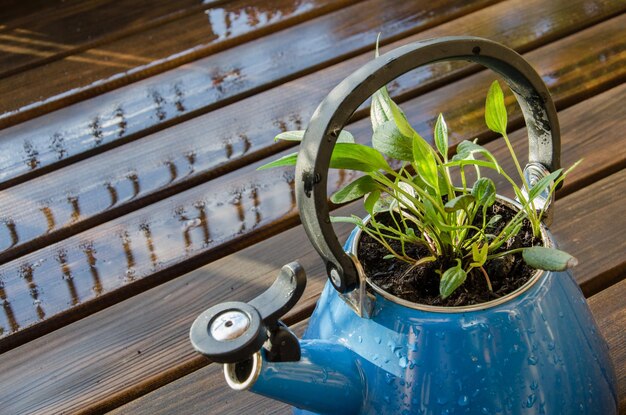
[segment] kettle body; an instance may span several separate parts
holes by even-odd
[[[343,248],[336,235],[329,214],[327,185],[331,154],[341,131],[359,105],[387,83],[416,67],[445,60],[464,60],[481,64],[501,75],[515,94],[525,119],[529,141],[529,158],[523,174],[531,187],[560,168],[560,135],[556,108],[542,79],[523,57],[503,45],[476,37],[449,37],[415,42],[387,53],[361,67],[333,89],[315,111],[302,140],[296,166],[296,199],[304,229],[327,268],[328,280],[301,341],[279,319],[294,306],[304,291],[307,277],[297,261],[284,265],[272,287],[247,303],[230,301],[213,306],[196,318],[190,330],[190,340],[196,351],[223,365],[227,384],[235,390],[247,390],[292,404],[295,414],[375,414],[379,415],[434,414],[590,414],[612,415],[617,413],[617,381],[606,343],[598,330],[581,291],[569,272],[538,271],[519,289],[499,299],[475,306],[442,308],[414,304],[390,295],[368,280],[355,254],[360,232],[355,230]],[[555,246],[550,235],[542,224],[544,246]],[[552,199],[549,195],[543,199],[541,210],[547,213]]]
[[[502,303],[495,305],[469,307],[462,311],[444,312],[408,307],[376,292],[371,318],[360,318],[329,282],[325,286],[302,340],[317,339],[343,345],[353,353],[335,354],[334,359],[353,359],[363,378],[363,402],[359,414],[616,414],[618,410],[616,378],[606,343],[599,332],[581,291],[569,272],[551,272],[543,271],[529,288]],[[344,247],[348,253],[354,249],[356,228]],[[295,409],[293,414],[302,415],[312,413]]]

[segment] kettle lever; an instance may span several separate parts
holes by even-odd
[[[296,337],[279,319],[295,305],[302,295],[306,286],[306,275],[302,267],[295,261],[282,267],[277,278],[270,288],[249,302],[225,302],[209,308],[197,317],[190,330],[190,339],[195,349],[215,362],[222,363],[234,363],[245,360],[265,346],[268,361],[296,361],[300,359],[300,347]]]

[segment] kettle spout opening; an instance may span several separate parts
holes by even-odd
[[[281,401],[304,410],[320,414],[347,414],[358,413],[365,395],[363,375],[354,358],[353,352],[342,345],[316,340],[301,341],[302,353],[300,361],[290,362],[272,362],[267,359],[263,349],[244,361],[224,364],[224,373],[227,384],[234,390],[248,390],[257,394]]]

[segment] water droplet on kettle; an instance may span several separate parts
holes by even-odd
[[[468,405],[469,401],[469,398],[465,395],[461,395],[458,400],[458,405],[460,406],[464,406]]]
[[[537,364],[537,359],[536,357],[531,355],[528,359],[528,363],[529,365],[533,365],[533,366]]]
[[[381,344],[381,338],[377,336],[377,337],[374,338],[374,340],[377,344]]]
[[[536,401],[536,396],[534,393],[529,395],[525,403],[526,408],[531,408],[534,404]]]
[[[402,368],[406,368],[408,364],[407,358],[405,357],[401,357],[398,362],[399,366]]]
[[[358,342],[361,343],[362,343],[362,340],[363,342],[362,336],[358,336]]]

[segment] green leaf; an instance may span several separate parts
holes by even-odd
[[[381,194],[380,190],[374,190],[365,198],[364,205],[365,210],[371,215],[375,214],[374,213],[374,208],[376,203],[379,199]]]
[[[454,198],[446,203],[444,207],[444,211],[451,213],[460,210],[466,210],[475,200],[474,196],[468,194],[464,194]]]
[[[426,184],[433,188],[435,191],[439,191],[437,164],[432,149],[428,143],[420,136],[415,132],[413,136],[412,147],[413,159],[417,172]]]
[[[391,254],[387,254],[389,255],[386,255],[382,258],[386,260],[387,260],[395,258],[395,255]]]
[[[298,153],[296,152],[282,157],[278,159],[264,165],[260,166],[257,170],[263,170],[283,166],[295,166],[297,161],[297,157]]]
[[[488,254],[488,244],[483,244],[479,247],[479,243],[474,243],[472,246],[472,257],[474,262],[470,265],[473,267],[481,267],[486,261]]]
[[[447,160],[448,154],[448,133],[447,126],[444,119],[442,114],[440,113],[437,119],[434,130],[434,138],[436,146],[440,154],[443,156],[444,160]]]
[[[396,103],[390,100],[393,119],[401,133],[406,136],[410,137],[416,133],[408,121],[404,113]]]
[[[443,299],[447,298],[450,295],[465,281],[467,277],[466,273],[461,266],[461,261],[457,258],[457,266],[447,269],[443,274],[440,281],[440,288],[439,286],[440,293]]]
[[[471,192],[478,204],[487,207],[492,206],[496,199],[496,188],[494,182],[488,178],[482,177],[475,182]]]
[[[486,100],[485,109],[485,119],[488,129],[506,136],[507,117],[507,113],[504,101],[503,93],[497,80],[496,80],[490,86]]]
[[[331,157],[330,168],[354,170],[366,172],[372,172],[380,169],[389,171],[390,167],[380,152],[370,147],[356,143],[340,143],[336,144]]]
[[[369,176],[364,176],[355,180],[338,191],[331,196],[331,201],[336,204],[341,204],[355,200],[372,191],[377,189],[377,183]]]
[[[387,121],[377,127],[372,137],[372,144],[373,148],[390,157],[398,160],[407,161],[413,161],[412,148],[412,142],[411,138],[404,136],[397,127],[393,121]]]
[[[390,104],[391,100],[385,86],[374,93],[372,96],[370,111],[370,115],[373,131],[377,130],[379,126],[389,121],[393,121],[393,116]]]
[[[386,194],[381,196],[376,202],[373,208],[374,213],[386,212],[390,211],[390,210],[395,202],[396,202],[394,198]]]
[[[495,226],[502,218],[502,216],[500,215],[495,215],[491,217],[486,225],[487,228],[491,228]]]
[[[416,198],[415,190],[411,184],[403,181],[396,183],[397,187],[394,192],[396,200],[405,207],[413,207],[414,203],[410,198]]]
[[[293,131],[289,131],[278,134],[274,139],[274,141],[282,140],[285,141],[293,141],[300,142],[304,136],[305,130],[295,130]],[[355,140],[352,134],[347,131],[342,130],[339,135],[336,143],[354,143]]]
[[[565,252],[555,249],[537,246],[534,247],[523,249],[522,255],[525,263],[534,268],[549,271],[562,271],[576,266],[578,262],[576,258]]]
[[[563,169],[558,169],[548,175],[544,176],[533,185],[530,190],[528,194],[528,200],[529,202],[535,199],[539,195],[556,180],[561,173]]]
[[[362,219],[357,216],[353,215],[351,217],[339,216],[332,216],[330,217],[331,223],[349,223],[358,226],[364,226]]]
[[[370,112],[373,131],[376,131],[379,126],[388,121],[393,121],[396,125],[399,131],[404,135],[408,137],[412,137],[414,130],[410,125],[405,115],[398,105],[393,101],[389,95],[387,88],[383,87],[373,94]]]
[[[479,154],[483,156],[492,162],[497,166],[497,170],[500,171],[500,168],[495,158],[492,153],[482,146],[478,144],[471,141],[463,140],[457,147],[457,151],[455,155],[452,159],[452,161],[470,160],[474,160],[474,154]]]

